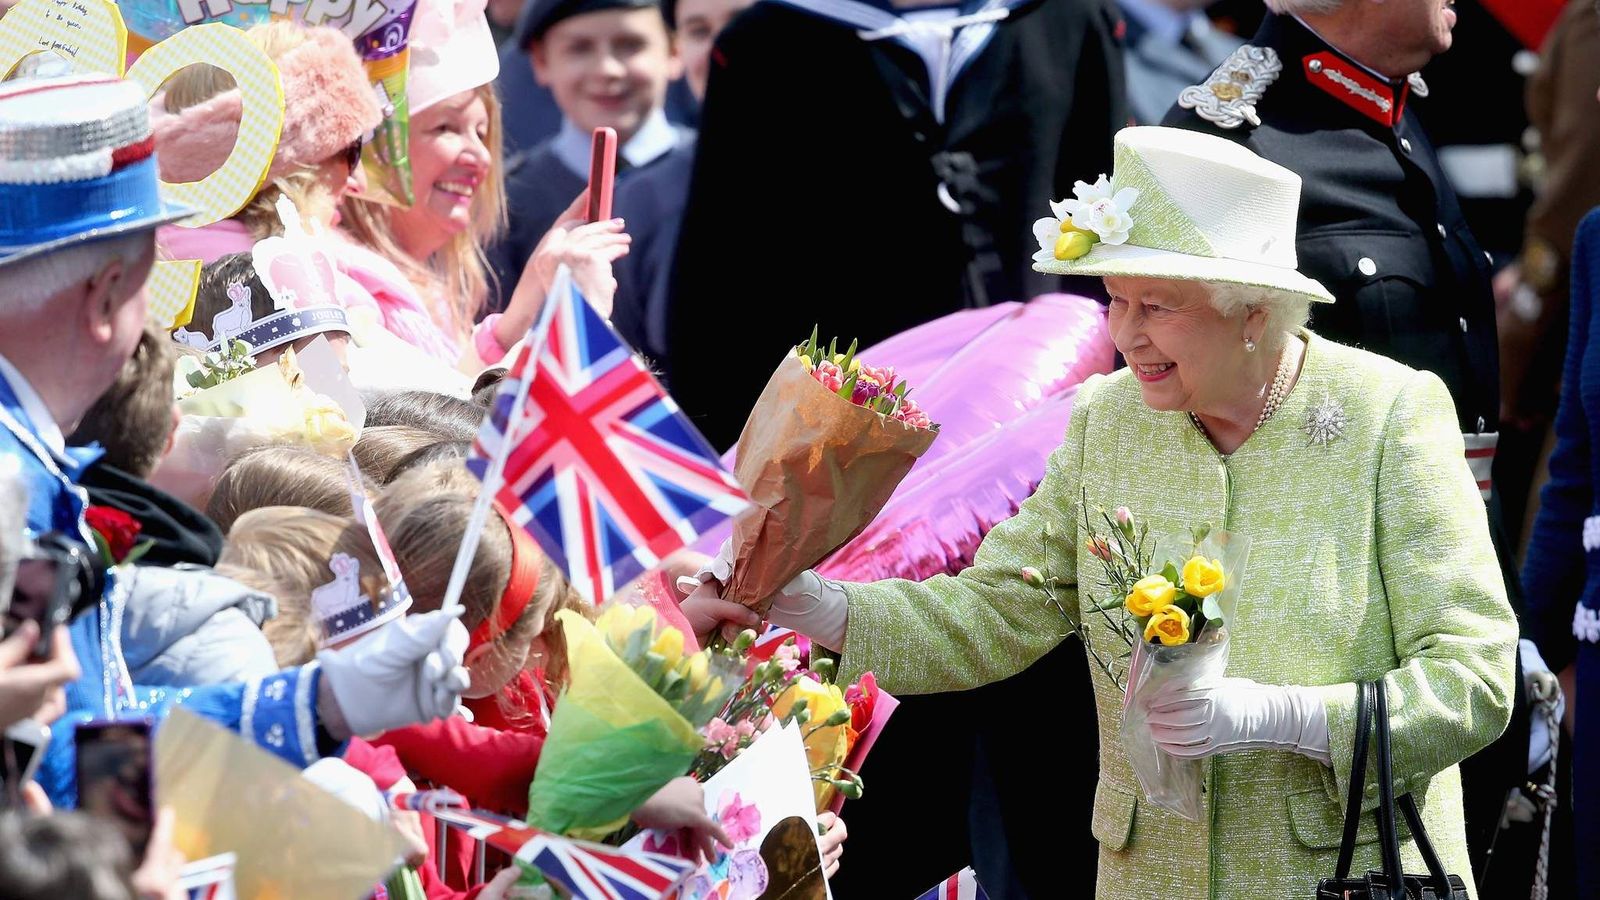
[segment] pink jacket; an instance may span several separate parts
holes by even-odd
[[[391,261],[336,231],[336,238],[325,243],[339,271],[338,297],[346,309],[373,309],[387,331],[447,365],[456,367],[464,355],[460,343],[437,324],[423,299],[406,276]],[[256,243],[246,227],[237,220],[228,219],[198,228],[167,226],[158,229],[158,241],[173,260],[200,259],[205,265],[232,253],[249,251]],[[492,314],[476,325],[472,333],[472,349],[484,366],[502,361],[507,351],[493,334],[499,314]]]

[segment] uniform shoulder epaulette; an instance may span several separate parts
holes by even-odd
[[[1192,110],[1202,118],[1226,129],[1236,128],[1247,121],[1254,126],[1261,125],[1254,106],[1266,90],[1281,74],[1282,64],[1275,50],[1269,47],[1258,47],[1247,44],[1238,48],[1202,83],[1185,88],[1178,97],[1179,106]]]

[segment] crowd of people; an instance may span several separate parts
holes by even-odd
[[[87,789],[74,728],[197,712],[396,828],[409,850],[374,896],[515,898],[525,870],[507,857],[476,866],[472,839],[384,799],[446,787],[474,808],[521,819],[569,671],[560,611],[591,619],[640,592],[587,597],[511,508],[481,516],[477,441],[506,377],[565,277],[645,362],[715,451],[734,449],[775,364],[815,327],[871,346],[934,321],[1065,292],[1096,299],[1117,366],[1077,384],[1065,440],[1047,459],[1016,457],[1028,489],[960,567],[856,584],[809,569],[754,609],[724,597],[735,559],[713,545],[674,553],[641,578],[681,588],[646,601],[700,647],[749,629],[788,628],[834,654],[842,679],[868,672],[902,704],[874,747],[867,794],[817,818],[820,863],[834,897],[908,897],[967,865],[993,900],[1066,896],[1223,898],[1312,896],[1320,880],[1385,868],[1390,841],[1407,873],[1445,869],[1467,897],[1600,898],[1600,655],[1600,511],[1592,362],[1600,197],[1600,18],[1589,0],[673,0],[418,0],[410,16],[405,98],[384,98],[349,34],[288,16],[243,30],[281,78],[283,125],[262,183],[232,216],[198,227],[167,186],[206,179],[244,142],[249,99],[223,60],[186,67],[156,90],[58,58],[21,63],[0,86],[0,719],[4,729],[0,899],[184,897],[173,810],[146,809],[152,828],[128,835]],[[1125,507],[1174,532],[1205,522],[1251,539],[1226,669],[1142,700],[1096,670],[1104,588],[1093,512]],[[1198,824],[1150,800],[1124,741],[1130,703],[1167,759],[1204,760],[1205,816]],[[628,813],[632,827],[682,832],[684,848],[731,843],[687,773]],[[412,202],[378,196],[366,144],[403,107]],[[146,282],[164,260],[200,260],[194,300],[180,322],[156,322]],[[617,134],[613,214],[590,221],[593,132]],[[1396,840],[1381,834],[1379,774],[1421,811]],[[1023,578],[1041,558],[1079,616],[1069,629]],[[1382,767],[1364,772],[1370,682],[1387,703]],[[1478,106],[1463,99],[1468,68],[1499,94]]]

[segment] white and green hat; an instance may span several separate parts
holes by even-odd
[[[1163,127],[1127,127],[1116,134],[1113,177],[1102,176],[1093,184],[1077,181],[1073,199],[1050,202],[1053,215],[1034,222],[1033,230],[1041,248],[1034,256],[1034,269],[1048,274],[1145,277],[1240,284],[1289,292],[1320,302],[1333,302],[1333,297],[1320,283],[1297,272],[1295,240],[1301,181],[1299,176],[1232,141],[1199,132]]]

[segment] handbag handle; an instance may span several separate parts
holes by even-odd
[[[1364,793],[1372,712],[1370,700],[1372,693],[1370,683],[1362,682],[1357,685],[1356,732],[1352,767],[1350,775],[1343,833],[1334,877],[1341,881],[1348,879],[1353,857]]]
[[[1387,692],[1381,681],[1368,683],[1374,700],[1377,752],[1379,805],[1377,811],[1378,827],[1384,872],[1392,900],[1406,900],[1403,870],[1400,859],[1398,836],[1395,821],[1395,804],[1392,769],[1392,753],[1387,703]]]
[[[1389,852],[1392,847],[1396,875],[1401,871],[1398,858],[1398,842],[1394,822],[1394,811],[1397,806],[1402,812],[1434,885],[1438,898],[1454,897],[1448,875],[1426,832],[1412,794],[1408,792],[1396,801],[1393,797],[1392,760],[1386,691],[1381,682],[1374,682],[1376,701],[1380,776],[1383,780],[1380,784],[1381,805],[1379,812],[1381,833],[1387,818],[1389,832],[1384,850],[1386,871],[1390,860]],[[1405,897],[1404,889],[1402,885],[1398,896]]]

